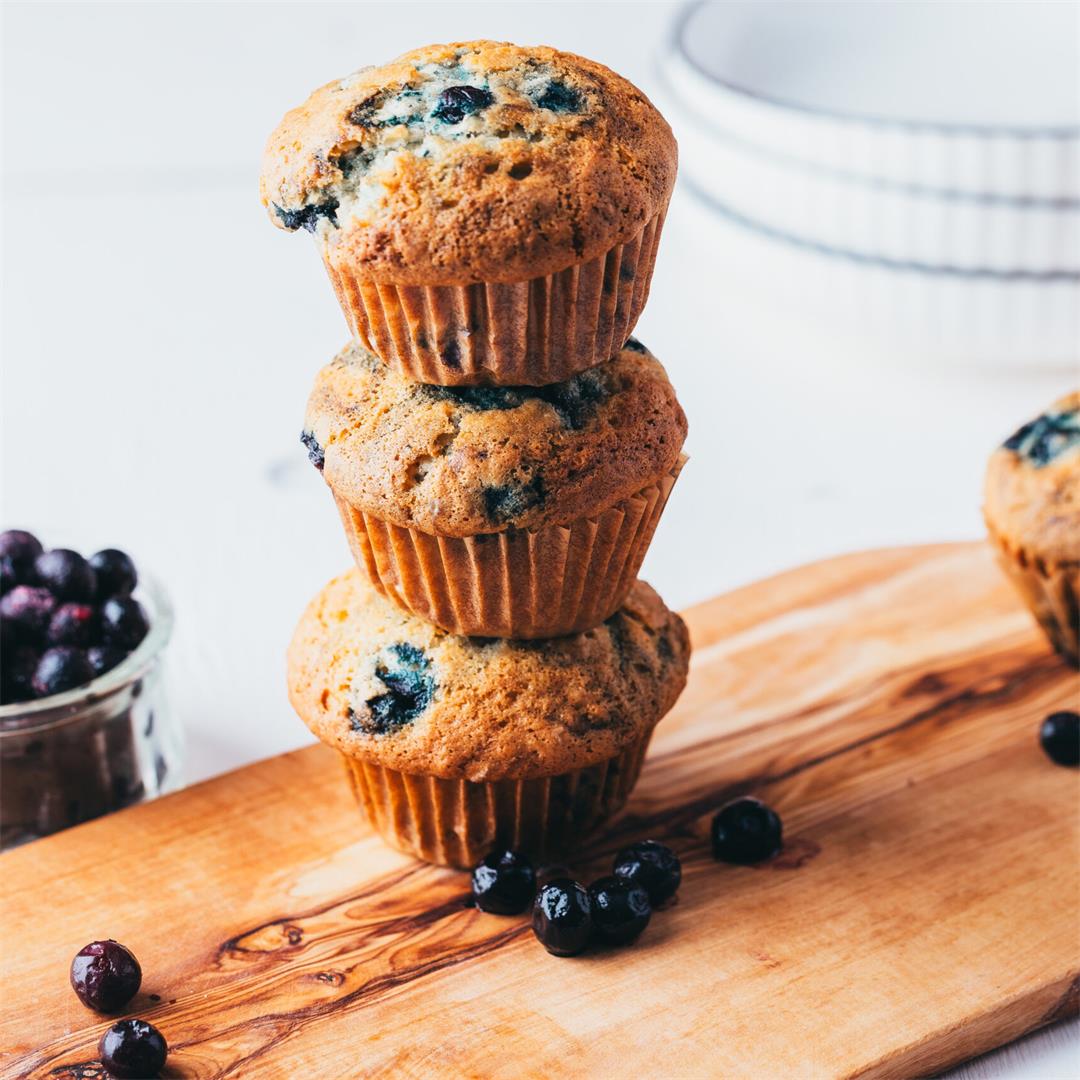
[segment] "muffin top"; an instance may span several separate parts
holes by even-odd
[[[406,381],[353,341],[319,373],[308,403],[303,440],[336,495],[357,509],[401,526],[457,537],[558,524],[599,513],[675,469],[688,426],[662,365],[632,337],[615,358],[563,382],[543,387],[440,387]]]
[[[526,48],[506,43],[475,41],[416,49],[381,67],[367,67],[316,90],[302,106],[289,112],[267,142],[261,178],[261,198],[275,224],[284,229],[308,228],[340,259],[361,267],[368,278],[383,283],[428,285],[518,281],[554,272],[595,257],[630,238],[666,205],[675,179],[677,152],[671,129],[647,98],[633,85],[601,64],[547,47]]]
[[[1024,425],[991,456],[986,474],[984,512],[988,525],[1011,546],[1024,549],[1048,565],[1080,563],[1080,392],[1074,392],[1058,400],[1045,413]]]
[[[298,714],[320,739],[347,754],[408,773],[481,781],[551,775],[588,766],[616,755],[649,731],[672,705],[686,682],[690,646],[686,626],[645,582],[636,582],[623,608],[597,628],[573,636],[534,642],[459,637],[442,631],[382,598],[356,568],[330,582],[313,600],[299,622],[288,652],[289,697]]]

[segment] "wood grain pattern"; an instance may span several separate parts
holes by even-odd
[[[279,757],[0,857],[6,1002],[0,1026],[0,1065],[6,1078],[99,1076],[94,1047],[106,1023],[81,1008],[65,982],[69,957],[91,938],[113,936],[130,945],[142,961],[146,983],[132,1010],[159,1025],[173,1048],[167,1076],[485,1076],[886,1077],[928,1074],[1076,1010],[1080,967],[1077,773],[1050,765],[1036,745],[1037,724],[1046,711],[1076,705],[1080,682],[1047,648],[980,545],[944,545],[853,555],[792,572],[699,606],[687,613],[696,647],[688,691],[661,728],[628,809],[583,852],[577,867],[586,878],[601,872],[620,843],[647,835],[668,839],[684,857],[685,881],[676,904],[657,915],[637,946],[566,961],[546,956],[523,919],[486,916],[465,906],[466,876],[418,864],[384,847],[359,820],[333,755],[319,746]],[[777,860],[758,868],[719,867],[707,853],[711,812],[747,790],[768,799],[784,817],[787,843]]]

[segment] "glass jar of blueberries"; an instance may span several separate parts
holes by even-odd
[[[36,538],[20,529],[0,533],[0,849],[6,849],[155,796],[179,786],[183,740],[168,711],[163,678],[163,653],[171,635],[173,612],[162,587],[137,570],[127,554],[109,548],[87,559],[67,549],[44,551]]]

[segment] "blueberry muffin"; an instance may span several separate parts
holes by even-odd
[[[351,329],[366,348],[409,378],[444,385],[547,385],[608,359],[628,337],[646,301],[662,222],[675,178],[677,150],[670,128],[646,97],[630,83],[598,63],[550,48],[480,41],[418,48],[381,67],[367,67],[321,88],[285,117],[266,146],[261,181],[261,197],[275,226],[313,232]]]
[[[1076,666],[1080,660],[1080,468],[1080,393],[1072,393],[1056,402],[1047,412],[1021,427],[990,457],[985,484],[984,516],[1001,565],[1060,654]]]
[[[390,844],[429,861],[464,867],[473,865],[497,843],[525,850],[538,857],[560,852],[624,803],[637,778],[654,727],[674,703],[686,681],[690,646],[686,627],[646,583],[636,582],[623,607],[596,629],[543,643],[467,638],[446,633],[386,601],[355,568],[330,582],[314,599],[300,621],[288,650],[288,688],[293,707],[317,737],[342,754],[357,797],[369,819]]]
[[[308,405],[303,438],[335,497],[354,556],[376,585],[399,604],[453,633],[534,639],[576,632],[601,623],[620,606],[634,581],[680,467],[687,422],[662,365],[633,338],[613,360],[548,387],[442,387],[415,383],[400,377],[354,341],[318,374]]]

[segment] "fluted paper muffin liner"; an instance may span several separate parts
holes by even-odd
[[[990,533],[1001,567],[1030,609],[1055,649],[1074,666],[1080,666],[1080,563],[1050,565],[1024,548],[1011,545],[991,528]]]
[[[622,604],[635,581],[659,519],[685,458],[681,458],[674,468],[651,485],[600,513],[566,524],[457,538],[432,534],[392,524],[357,509],[334,495],[354,558],[377,588],[400,606],[446,630],[465,636],[528,638],[555,637],[590,629],[611,616]]]
[[[613,356],[628,338],[647,301],[666,206],[631,239],[600,256],[555,273],[520,282],[430,286],[377,284],[349,265],[336,263],[333,249],[323,248],[324,261],[351,330],[363,345],[404,377],[423,383],[446,385],[546,385],[562,381]]]
[[[637,780],[652,734],[651,730],[617,756],[591,766],[553,776],[478,782],[404,773],[382,765],[342,755],[355,796],[371,824],[391,846],[427,862],[470,869],[497,845],[527,852],[535,861],[559,856],[571,850],[591,830],[623,806]]]

